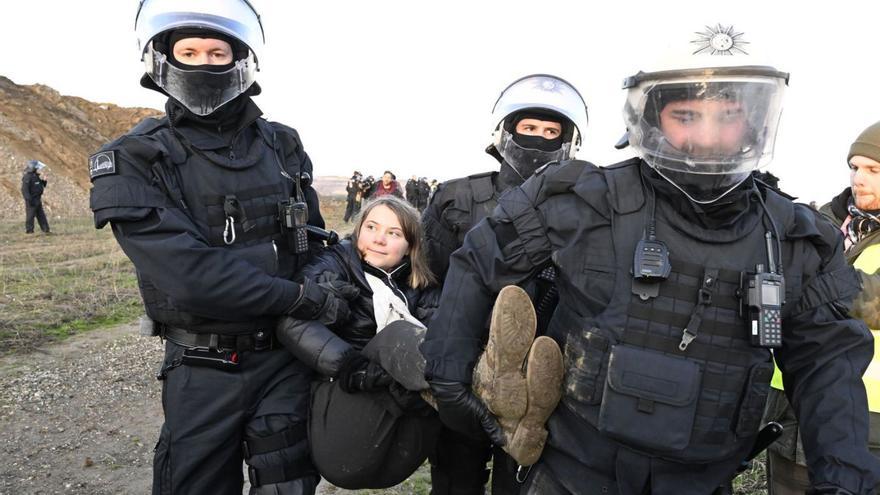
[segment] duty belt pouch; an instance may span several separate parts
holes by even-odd
[[[673,451],[681,450],[688,446],[695,417],[700,386],[701,371],[699,365],[688,360],[638,348],[616,345],[611,350],[604,392],[599,414],[598,430],[634,447],[654,450]]]
[[[750,369],[738,415],[737,421],[734,430],[738,437],[748,437],[757,433],[765,409],[770,388],[769,384],[773,374],[774,369],[772,361],[755,365]]]
[[[182,364],[190,366],[214,368],[225,371],[237,371],[239,364],[239,358],[237,353],[232,351],[219,351],[204,349],[191,348],[184,350],[182,358]]]

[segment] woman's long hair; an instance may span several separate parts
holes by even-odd
[[[402,227],[404,236],[409,245],[409,255],[411,266],[409,285],[413,288],[419,289],[428,287],[436,283],[437,279],[428,266],[424,250],[424,240],[418,211],[404,200],[394,196],[386,195],[369,201],[365,204],[354,223],[354,229],[351,235],[351,239],[356,249],[360,231],[366,218],[373,209],[378,206],[386,206],[394,213]],[[364,255],[359,252],[362,259]]]

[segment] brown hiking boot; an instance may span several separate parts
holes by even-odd
[[[526,292],[518,286],[506,286],[499,293],[492,313],[489,336],[486,348],[474,370],[473,389],[502,424],[515,424],[526,412],[527,397],[524,364],[535,335],[536,327],[536,315],[530,299]]]
[[[532,465],[538,460],[543,450],[548,433],[545,427],[546,422],[561,399],[564,370],[562,353],[557,343],[551,337],[541,336],[534,341],[529,352],[526,371],[527,393],[527,406],[524,414],[511,434],[507,420],[501,422],[509,443],[503,448],[522,466]]]

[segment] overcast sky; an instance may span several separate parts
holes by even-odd
[[[705,25],[732,24],[749,41],[752,55],[764,54],[778,69],[792,73],[774,159],[768,169],[781,177],[784,188],[804,200],[825,201],[847,185],[846,152],[859,132],[880,118],[880,26],[880,2],[847,0],[808,4],[768,0],[743,2],[675,1],[549,1],[485,0],[431,2],[423,1],[323,1],[253,0],[263,19],[268,44],[258,77],[264,91],[256,100],[267,117],[298,128],[319,175],[349,175],[354,168],[373,175],[392,168],[400,177],[416,175],[447,179],[497,168],[497,164],[482,151],[490,139],[492,106],[503,87],[522,75],[541,72],[559,75],[574,84],[586,98],[591,119],[579,157],[604,165],[630,157],[631,151],[615,151],[612,147],[624,130],[621,111],[626,93],[619,88],[623,78],[654,66],[666,41],[703,30]],[[142,69],[133,28],[138,0],[30,0],[3,3],[0,7],[1,74],[20,84],[43,83],[65,94],[127,106],[163,107],[163,97],[137,85]]]

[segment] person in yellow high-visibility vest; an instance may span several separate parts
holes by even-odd
[[[870,414],[869,448],[875,455],[880,456],[880,346],[880,275],[880,121],[862,132],[850,148],[847,159],[851,174],[851,186],[818,210],[838,226],[843,234],[847,261],[860,271],[863,283],[863,290],[853,303],[852,316],[865,320],[875,337],[875,357],[863,377],[868,399]],[[768,449],[768,485],[770,495],[803,494],[809,490],[810,484],[806,462],[794,413],[784,393],[781,373],[777,369],[773,378],[765,416],[766,421],[778,421],[786,428],[783,436]]]

